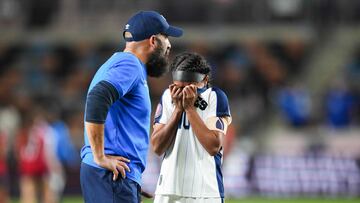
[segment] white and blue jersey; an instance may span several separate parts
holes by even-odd
[[[223,178],[221,169],[223,153],[221,149],[215,156],[211,156],[201,144],[197,138],[184,112],[179,124],[174,144],[165,152],[157,185],[156,191],[156,195],[165,196],[175,195],[176,196],[196,198],[224,198],[224,193]],[[209,129],[214,130],[218,130],[225,133],[227,127],[231,122],[231,118],[227,96],[218,88],[213,87],[207,89],[200,94],[200,98],[194,105],[198,107],[197,112]],[[155,116],[155,123],[167,124],[174,110],[169,89],[167,89],[163,94]]]
[[[94,86],[101,81],[106,81],[112,84],[117,89],[120,98],[112,104],[106,117],[104,135],[104,146],[105,154],[110,155],[114,155],[126,157],[131,161],[128,165],[132,172],[126,172],[126,176],[137,183],[141,184],[141,175],[145,168],[148,148],[149,144],[149,133],[151,105],[148,86],[147,85],[147,75],[145,65],[133,54],[125,52],[117,52],[110,57],[100,68],[95,75],[90,85],[88,94]],[[81,157],[83,162],[94,167],[101,168],[94,162],[92,152],[86,132],[84,130],[84,136],[85,144],[81,151]]]

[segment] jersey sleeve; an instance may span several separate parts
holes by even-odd
[[[221,132],[226,133],[228,125],[230,125],[232,119],[228,102],[228,99],[225,93],[221,90],[217,88],[212,88],[212,91],[209,100],[209,110],[205,120],[205,123],[210,130],[216,130]]]
[[[115,87],[119,94],[119,97],[122,97],[131,90],[135,83],[139,80],[141,71],[140,66],[137,62],[130,59],[127,59],[115,64],[105,73],[104,80],[110,83]]]
[[[173,107],[172,106],[170,92],[168,88],[167,90],[165,90],[156,109],[154,120],[154,124],[157,123],[166,124],[170,118],[171,116]]]

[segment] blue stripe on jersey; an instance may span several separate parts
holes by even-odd
[[[219,117],[216,123],[216,128],[222,130],[224,130],[224,123],[223,122]]]
[[[217,97],[217,104],[216,115],[217,117],[221,117],[230,116],[230,113],[228,101],[226,94],[220,89],[215,87],[212,87],[212,91],[214,91],[216,93]]]
[[[220,195],[221,198],[224,198],[224,192],[223,177],[221,169],[221,160],[222,156],[221,152],[218,152],[214,157],[215,162],[216,166],[216,174],[218,186],[218,188]]]

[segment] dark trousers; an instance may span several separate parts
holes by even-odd
[[[120,174],[116,181],[112,181],[113,175],[111,171],[98,168],[82,163],[80,171],[80,179],[83,196],[86,203],[141,203],[141,189],[139,184],[132,180],[128,179],[129,178],[123,179]]]

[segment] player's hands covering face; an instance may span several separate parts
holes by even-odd
[[[191,84],[192,85],[188,85],[183,88],[182,103],[184,110],[187,110],[191,108],[195,108],[194,105],[195,102],[197,98],[197,88],[196,86]]]
[[[172,100],[173,103],[177,109],[183,111],[182,99],[183,95],[183,88],[179,87],[174,84],[171,84],[169,87]]]

